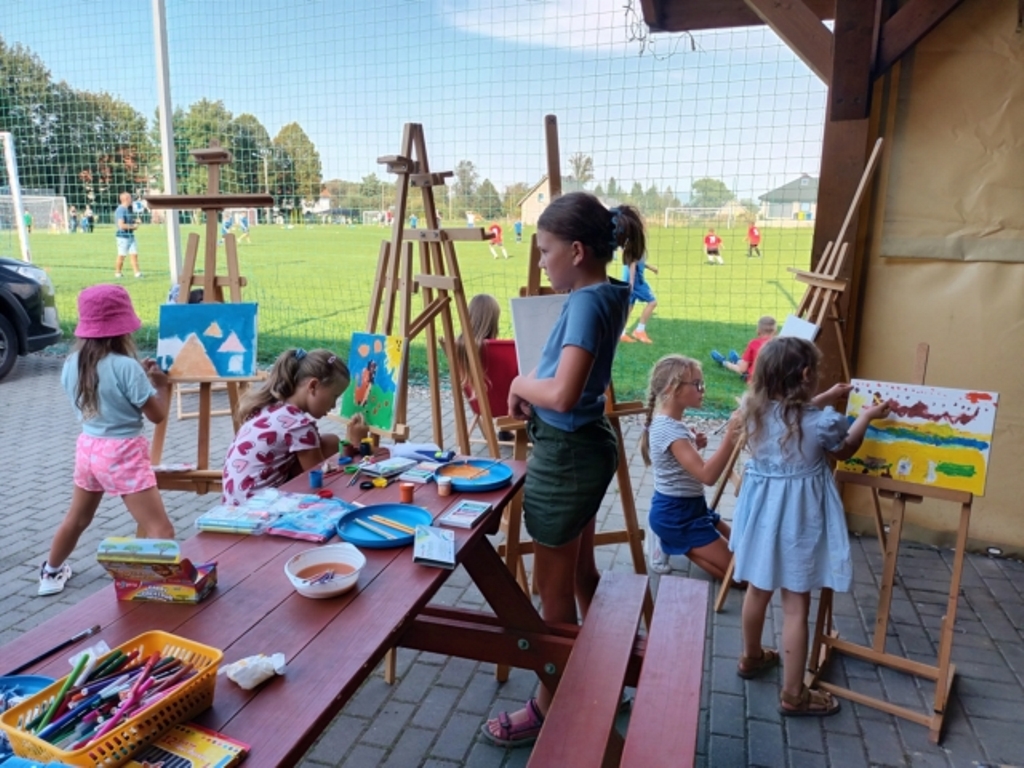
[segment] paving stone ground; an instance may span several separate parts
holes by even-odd
[[[708,623],[698,754],[698,766],[790,768],[806,767],[1024,765],[1024,563],[972,554],[966,560],[953,653],[958,672],[941,747],[929,743],[926,728],[845,700],[841,713],[829,719],[782,719],[777,712],[779,673],[749,682],[734,674],[739,650],[739,592]],[[62,358],[35,354],[20,360],[14,372],[0,384],[0,512],[3,516],[0,559],[0,645],[107,585],[109,580],[92,555],[103,536],[132,534],[134,525],[118,499],[106,499],[72,559],[76,573],[61,596],[36,597],[36,571],[70,499],[74,445],[79,431],[59,383]],[[379,671],[372,675],[303,759],[303,766],[471,768],[511,768],[525,765],[530,751],[497,749],[483,740],[478,730],[487,715],[518,706],[533,693],[534,675],[515,669],[506,684],[495,683],[492,666],[433,654],[399,651],[398,683],[386,685]],[[953,552],[907,543],[902,548],[887,647],[913,659],[934,661]],[[852,594],[836,596],[836,623],[844,636],[863,643],[874,625],[881,557],[874,539],[852,537],[856,580]],[[898,704],[928,709],[933,686],[855,660],[841,659],[829,669],[833,679]],[[642,521],[653,491],[653,480],[634,448],[640,433],[639,422],[624,424],[631,475]],[[189,536],[194,518],[214,503],[214,497],[168,492],[164,501],[181,537]],[[185,461],[194,456],[195,421],[174,421],[169,428],[165,461]],[[461,569],[438,594],[438,603],[482,608],[482,597]],[[430,415],[427,397],[413,392],[409,414],[414,439],[428,439]],[[597,561],[603,570],[631,570],[628,548],[621,545],[600,548]],[[617,486],[613,483],[599,517],[600,529],[622,528]],[[211,456],[223,455],[231,437],[229,419],[215,419]],[[782,610],[776,598],[766,622],[765,643],[778,644]],[[706,578],[683,558],[673,558],[670,577]],[[722,514],[730,520],[732,497],[727,492]],[[448,408],[445,434],[454,434]],[[325,429],[341,431],[328,421]]]

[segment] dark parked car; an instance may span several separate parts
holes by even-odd
[[[0,256],[0,379],[4,378],[14,367],[17,357],[40,350],[61,340],[62,335],[55,303],[55,293],[52,281],[44,270],[29,263]]]

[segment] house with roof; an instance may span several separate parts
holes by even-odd
[[[520,213],[521,220],[525,226],[535,226],[539,217],[551,200],[549,179],[546,173],[517,203]],[[583,190],[583,185],[573,179],[562,179],[562,193],[569,193]]]
[[[816,215],[819,180],[804,173],[798,178],[759,196],[760,206],[760,218],[766,222],[781,224],[791,222],[813,222]]]

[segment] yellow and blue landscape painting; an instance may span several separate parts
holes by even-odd
[[[394,412],[396,391],[403,374],[405,340],[401,337],[356,332],[352,336],[348,363],[352,381],[343,394],[340,407],[341,416],[348,419],[361,412],[369,426],[385,431],[394,429]]]
[[[253,303],[207,303],[203,304],[164,304],[160,308],[157,354],[158,365],[174,380],[197,380],[254,377],[257,371],[257,305]]]
[[[894,404],[889,417],[871,422],[861,448],[855,456],[841,464],[842,469],[947,489],[966,491],[978,496],[984,493],[998,397],[997,393],[853,379],[846,415],[852,423],[864,407],[876,402],[889,401]]]

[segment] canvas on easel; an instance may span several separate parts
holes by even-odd
[[[350,419],[357,414],[362,414],[368,426],[381,431],[392,431],[395,426],[395,403],[396,395],[405,374],[406,343],[403,337],[356,332],[352,336],[348,364],[352,382],[343,394],[339,408],[341,417]]]
[[[568,294],[551,294],[548,295],[511,298],[510,303],[516,352],[519,371],[526,374],[534,370],[539,363],[542,350],[563,309]]]
[[[193,381],[253,377],[257,372],[257,305],[248,303],[234,304],[165,304],[160,307],[156,360],[159,366],[173,378],[179,381]]]

